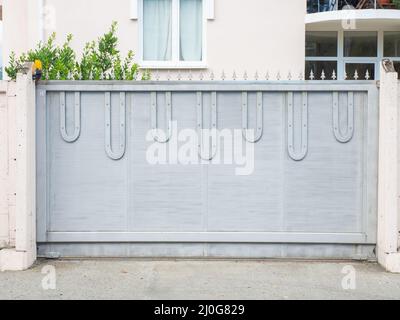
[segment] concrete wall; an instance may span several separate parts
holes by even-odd
[[[400,227],[399,221],[400,205],[400,117],[399,111],[400,105],[400,86],[397,73],[392,70],[387,71],[381,66],[380,99],[380,112],[379,119],[380,123],[379,144],[379,180],[378,203],[378,236],[377,253],[379,263],[389,271],[400,273],[399,231]]]
[[[36,163],[35,124],[36,120],[35,101],[35,85],[32,79],[32,65],[28,64],[23,74],[18,74],[16,82],[0,81],[0,271],[9,270],[23,270],[29,268],[36,259]]]
[[[15,214],[16,210],[16,186],[15,182],[16,170],[16,142],[15,144],[16,130],[15,112],[16,106],[16,84],[12,82],[1,81],[0,84],[0,168],[0,248],[2,248],[15,245],[15,222],[16,218]]]
[[[265,0],[254,0],[250,1],[236,0],[215,0],[215,20],[207,20],[207,63],[208,71],[213,70],[216,75],[225,70],[228,75],[232,75],[234,69],[240,77],[246,70],[251,78],[255,73],[257,69],[261,76],[268,70],[272,76],[280,71],[282,76],[286,76],[290,70],[294,75],[303,72],[304,64],[305,30],[304,17],[306,9],[306,1],[292,0],[283,1]],[[114,19],[119,23],[120,48],[123,53],[131,49],[138,53],[139,43],[139,29],[137,20],[131,20],[130,14],[131,0],[120,0],[116,1],[106,0],[4,0],[4,40],[5,44],[4,53],[6,60],[11,50],[20,52],[30,47],[37,41],[42,38],[41,25],[45,29],[44,38],[48,37],[54,30],[57,34],[59,41],[63,40],[67,34],[72,33],[74,37],[73,47],[80,52],[86,42],[95,39],[107,30]],[[42,6],[45,19],[42,24],[39,18]]]

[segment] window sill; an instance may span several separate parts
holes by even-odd
[[[196,63],[197,62],[180,63],[160,62],[139,62],[140,69],[166,69],[164,70],[171,69],[175,70],[184,69],[207,69],[208,67],[206,63],[202,62]]]

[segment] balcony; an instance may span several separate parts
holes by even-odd
[[[400,0],[307,0],[307,14],[305,16],[305,22],[307,30],[320,30],[361,29],[368,29],[375,30],[379,29],[392,30],[398,30],[400,27]]]
[[[349,10],[374,9],[400,9],[400,0],[307,0],[307,14],[317,13],[330,11],[345,10]]]

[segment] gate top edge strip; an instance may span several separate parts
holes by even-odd
[[[377,88],[375,81],[353,81],[348,81],[253,81],[163,81],[83,81],[42,81],[37,85],[37,89],[49,91],[86,91],[90,92],[105,91],[168,91],[285,91],[283,92],[292,91],[368,91],[373,88]]]

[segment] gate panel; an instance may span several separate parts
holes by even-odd
[[[162,164],[150,165],[146,159],[146,152],[150,146],[154,145],[160,149],[164,149],[168,155],[171,143],[156,143],[149,132],[150,128],[150,97],[148,93],[134,93],[133,98],[133,116],[130,121],[133,125],[130,136],[132,142],[129,146],[128,157],[130,166],[128,175],[129,179],[129,231],[144,232],[171,232],[176,231],[181,232],[202,231],[202,211],[201,166],[183,166],[176,164]],[[172,98],[172,120],[177,123],[177,130],[196,127],[196,95],[192,93],[173,93]],[[158,94],[158,124],[161,129],[166,129],[165,112],[165,94]],[[150,139],[146,141],[146,134]]]
[[[38,240],[39,244],[110,243],[257,243],[332,244],[331,248],[338,244],[376,244],[377,108],[377,88],[372,84],[329,82],[321,84],[291,83],[192,82],[188,83],[62,82],[48,82],[38,86],[38,160]],[[199,127],[238,130],[243,144],[254,148],[254,173],[242,176],[234,175],[239,164],[225,165],[214,163],[224,155],[222,139],[216,141],[208,156],[214,159],[197,165],[182,165],[172,155],[177,152],[172,142],[174,136],[187,129],[196,131]],[[154,148],[167,155],[167,160],[174,163],[154,164]],[[62,135],[63,122],[67,135],[74,135],[79,125],[79,136],[72,142]],[[241,132],[242,128],[256,129],[254,140]],[[65,93],[65,123],[62,118],[63,93]],[[76,111],[77,95],[80,100],[80,112]],[[182,147],[188,141],[179,141],[176,149]],[[165,129],[167,134],[162,136],[158,129]],[[206,159],[207,155],[204,149],[199,153]]]
[[[364,99],[367,93],[355,93],[355,117],[354,121],[355,131],[353,139],[346,144],[336,141],[333,131],[332,118],[333,120],[332,107],[333,99],[332,92],[324,92],[322,93],[312,93],[308,95],[309,140],[307,157],[302,162],[296,162],[287,157],[285,161],[284,184],[284,201],[285,223],[287,231],[341,233],[362,233],[363,201],[361,186],[365,183],[362,170],[363,164],[367,162],[363,155],[363,138],[365,131],[363,120],[367,110],[364,105]],[[346,123],[347,119],[341,122]]]
[[[235,176],[236,165],[229,166],[223,165],[209,166],[209,175],[208,188],[209,192],[208,211],[209,230],[214,232],[223,231],[240,232],[238,231],[256,232],[281,231],[282,198],[283,182],[282,177],[284,160],[286,156],[284,124],[285,111],[284,102],[284,94],[277,92],[264,92],[263,97],[263,133],[261,138],[254,146],[254,173],[247,176]],[[241,103],[240,94],[230,94],[220,95],[219,101],[219,125],[223,128],[240,128],[242,124]],[[249,128],[254,128],[256,124],[256,93],[249,93],[248,100]]]
[[[105,232],[126,230],[127,195],[126,191],[128,182],[127,171],[127,159],[125,158],[117,162],[112,160],[106,155],[104,142],[105,138],[105,104],[104,93],[81,93],[81,132],[79,137],[74,143],[69,143],[63,140],[60,135],[59,92],[53,92],[48,94],[47,112],[48,116],[48,145],[47,164],[48,168],[49,218],[48,224],[49,232],[87,232],[100,231]],[[74,126],[74,93],[67,93],[66,98],[67,132],[73,132]],[[117,123],[119,108],[119,94],[112,94],[112,100],[113,128],[118,127]],[[113,137],[120,135],[113,130]],[[119,145],[115,139],[113,145]]]

